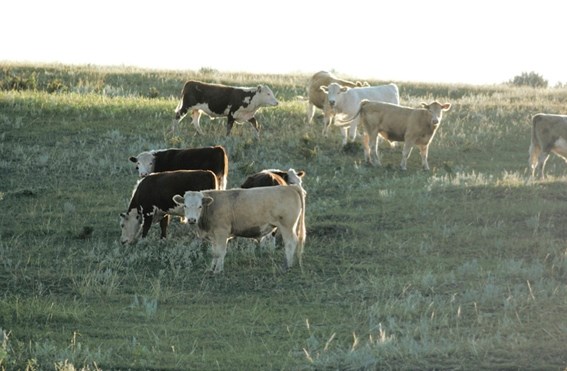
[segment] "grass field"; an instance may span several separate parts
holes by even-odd
[[[0,370],[110,370],[195,370],[549,369],[567,368],[567,166],[556,156],[548,161],[546,181],[527,182],[530,116],[539,112],[566,114],[567,90],[492,86],[440,85],[398,81],[402,104],[412,106],[433,100],[452,103],[430,148],[430,172],[421,171],[418,151],[411,155],[406,172],[399,170],[401,147],[382,147],[384,168],[366,166],[360,142],[341,149],[341,137],[336,127],[327,138],[321,137],[321,117],[307,126],[305,88],[309,76],[227,74],[216,71],[155,71],[126,68],[39,66],[0,64],[0,230]],[[134,246],[120,245],[119,213],[125,211],[138,176],[128,158],[148,149],[218,145],[226,147],[230,163],[228,188],[236,187],[251,173],[267,168],[306,170],[307,236],[302,271],[297,266],[283,274],[280,268],[284,258],[282,248],[271,249],[243,239],[231,241],[223,274],[214,276],[205,272],[210,262],[209,244],[198,241],[189,227],[173,221],[167,241],[159,241],[159,227],[153,226],[146,240]],[[198,136],[186,119],[175,137],[167,133],[182,85],[188,78],[243,86],[270,85],[281,105],[261,110],[257,116],[263,130],[258,142],[250,125],[236,125],[230,137],[224,137],[226,120],[201,119],[204,136]]]

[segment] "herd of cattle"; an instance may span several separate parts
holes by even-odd
[[[165,239],[170,215],[178,215],[186,222],[197,225],[198,236],[212,243],[212,272],[222,272],[229,238],[238,237],[260,239],[278,232],[283,238],[286,268],[292,267],[296,254],[300,263],[306,234],[305,221],[305,192],[302,186],[303,171],[270,169],[251,175],[239,188],[227,190],[228,158],[225,149],[220,146],[199,148],[151,150],[129,158],[136,165],[140,178],[134,189],[127,211],[121,214],[121,242],[131,244],[146,236],[152,224],[160,222],[161,237]],[[307,122],[312,122],[316,107],[323,111],[325,136],[331,124],[341,128],[344,144],[356,139],[358,126],[362,128],[365,160],[374,165],[381,165],[378,149],[379,138],[391,142],[403,142],[401,169],[406,169],[408,159],[414,146],[419,149],[423,168],[428,171],[428,148],[442,119],[442,114],[450,109],[451,104],[434,101],[416,108],[401,106],[398,88],[395,84],[374,86],[340,79],[328,72],[322,71],[312,76],[308,88]],[[250,122],[259,138],[260,128],[254,114],[262,107],[278,106],[278,102],[270,88],[264,84],[253,88],[232,87],[189,80],[183,87],[181,100],[176,110],[172,126],[173,132],[181,120],[190,112],[195,129],[202,134],[199,122],[201,113],[214,117],[227,117],[226,135],[230,135],[234,122]],[[551,152],[567,159],[567,116],[540,113],[533,117],[529,161],[533,178],[536,174],[543,178],[545,164]]]

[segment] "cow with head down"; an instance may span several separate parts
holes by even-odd
[[[235,87],[218,84],[213,84],[196,81],[187,81],[182,91],[182,96],[178,106],[175,111],[175,116],[172,126],[172,131],[176,131],[176,126],[185,116],[190,110],[192,118],[192,122],[199,134],[203,134],[200,124],[200,116],[203,113],[213,118],[220,117],[227,117],[226,136],[230,135],[234,122],[248,122],[253,126],[256,131],[256,136],[259,137],[260,127],[255,115],[258,109],[262,107],[277,106],[278,102],[270,88],[265,85],[259,85],[256,87]]]
[[[306,235],[305,220],[305,191],[300,186],[292,185],[242,189],[234,189],[214,191],[187,192],[182,196],[175,196],[174,201],[184,208],[184,214],[189,224],[197,224],[198,233],[200,237],[211,241],[213,258],[211,268],[214,273],[219,273],[223,271],[228,239],[235,237],[241,237],[258,239],[273,232],[276,227],[280,232],[284,242],[286,260],[285,265],[286,269],[292,267],[296,253],[301,266],[301,257]]]
[[[305,175],[305,171],[297,171],[291,168],[289,170],[285,171],[277,169],[267,169],[251,175],[241,184],[240,188],[250,188],[283,185],[289,185],[294,184],[302,186],[302,179]]]
[[[544,180],[545,176],[545,165],[552,151],[553,152],[567,162],[567,115],[563,115],[539,113],[532,117],[531,143],[529,149],[529,161],[531,169],[531,176],[533,180],[537,176]]]
[[[451,106],[450,102],[442,104],[436,101],[429,104],[422,103],[420,108],[405,107],[387,103],[363,100],[356,115],[351,120],[359,116],[360,122],[365,132],[363,143],[366,160],[374,165],[381,165],[378,149],[378,135],[389,141],[404,142],[402,153],[401,170],[407,170],[407,161],[414,146],[418,146],[420,153],[424,170],[429,170],[428,159],[428,148],[441,122],[443,112],[448,111]]]

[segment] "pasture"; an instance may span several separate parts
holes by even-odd
[[[529,116],[539,112],[567,114],[567,90],[496,86],[439,85],[398,81],[401,105],[415,106],[433,100],[452,103],[429,149],[430,172],[422,171],[418,150],[411,154],[407,171],[400,171],[401,147],[382,146],[382,169],[365,165],[361,141],[342,149],[339,129],[331,128],[328,138],[321,137],[322,123],[320,114],[311,125],[306,125],[306,75],[259,75],[222,73],[206,69],[198,71],[155,71],[126,68],[73,67],[58,65],[34,66],[0,63],[0,236],[0,370],[101,369],[161,370],[458,369],[564,369],[567,365],[567,165],[553,154],[547,165],[547,180],[528,183]],[[306,170],[303,183],[307,193],[307,233],[302,270],[297,266],[283,274],[283,248],[272,249],[243,239],[231,240],[222,275],[206,273],[211,257],[208,243],[200,243],[189,226],[172,221],[166,241],[159,240],[159,226],[153,225],[146,240],[134,246],[120,245],[119,213],[125,211],[138,175],[128,157],[150,149],[224,145],[229,155],[228,188],[237,187],[251,173],[268,168]],[[243,86],[269,85],[280,102],[278,107],[261,109],[256,116],[263,130],[258,142],[250,124],[235,125],[230,138],[225,136],[226,119],[201,119],[204,136],[198,136],[186,117],[175,136],[168,132],[183,83],[189,79]]]

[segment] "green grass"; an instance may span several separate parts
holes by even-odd
[[[555,157],[549,159],[547,180],[528,183],[529,117],[537,112],[564,113],[567,90],[432,84],[399,82],[402,104],[414,106],[434,99],[453,103],[430,147],[430,173],[420,170],[419,154],[414,150],[406,172],[399,170],[401,147],[383,148],[383,169],[364,165],[362,147],[359,142],[342,150],[338,129],[321,138],[321,116],[311,125],[306,124],[305,86],[309,76],[227,74],[216,71],[160,71],[82,66],[4,64],[0,66],[0,213],[0,369],[172,369],[500,369],[504,368],[559,369],[567,368],[567,272],[566,245],[567,198],[565,162]],[[306,170],[304,184],[307,191],[307,235],[302,271],[298,267],[282,274],[283,252],[240,239],[231,241],[223,275],[213,276],[205,272],[211,260],[208,244],[198,241],[189,227],[173,221],[167,241],[159,241],[158,226],[151,227],[148,239],[129,248],[119,245],[119,213],[125,210],[137,178],[128,157],[149,149],[216,145],[226,146],[230,158],[229,187],[236,187],[252,172],[274,167]],[[202,118],[203,137],[184,121],[177,136],[167,134],[183,83],[189,78],[245,86],[267,83],[281,102],[277,108],[262,109],[257,116],[262,126],[262,139],[256,142],[251,125],[236,125],[230,138],[225,137],[225,120]],[[16,81],[29,83],[15,91],[7,88]]]

